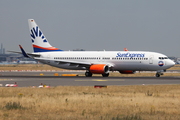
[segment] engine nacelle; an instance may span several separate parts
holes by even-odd
[[[122,74],[135,74],[136,72],[137,71],[128,70],[124,70],[122,71],[118,71]]]
[[[93,74],[105,74],[109,73],[109,69],[108,65],[104,64],[94,64],[96,65],[91,65],[90,68],[90,72]]]

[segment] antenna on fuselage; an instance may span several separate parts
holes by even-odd
[[[125,49],[126,52],[127,50],[127,48],[123,48]]]

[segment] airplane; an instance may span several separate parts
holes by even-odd
[[[127,51],[126,47],[124,51],[71,51],[65,51],[54,47],[50,45],[50,44],[39,27],[34,20],[35,19],[28,19],[29,28],[30,32],[31,39],[34,51],[33,53],[26,53],[24,49],[23,49],[21,45],[19,45],[21,52],[10,51],[13,52],[22,54],[26,57],[32,58],[42,63],[50,65],[56,67],[65,69],[78,70],[86,70],[85,75],[87,77],[92,77],[93,74],[102,74],[103,77],[108,77],[110,71],[119,71],[119,73],[124,74],[133,74],[137,72],[135,71],[157,71],[156,73],[156,77],[160,77],[166,70],[167,69],[175,65],[176,64],[165,55],[160,53],[155,52],[141,51]]]
[[[18,60],[17,63],[20,64],[37,64],[37,62],[35,61],[24,61]]]

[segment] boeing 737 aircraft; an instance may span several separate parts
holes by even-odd
[[[17,52],[15,53],[20,53],[24,55],[25,57],[29,57],[41,62],[55,67],[67,69],[78,70],[86,70],[85,75],[87,77],[91,77],[93,73],[94,74],[102,74],[103,77],[108,77],[110,71],[118,71],[123,74],[132,74],[136,72],[137,71],[157,71],[156,76],[156,77],[160,77],[166,70],[167,69],[175,65],[175,63],[167,57],[167,56],[160,53],[155,52],[137,51],[127,51],[127,49],[124,51],[64,51],[55,47],[51,46],[41,30],[33,19],[28,20],[31,39],[34,51],[33,53],[26,53],[20,44],[20,48],[22,52]]]

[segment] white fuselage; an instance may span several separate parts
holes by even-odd
[[[62,51],[58,52],[44,52],[34,53],[40,55],[40,57],[33,58],[43,63],[53,66],[66,69],[79,70],[86,70],[86,67],[82,67],[81,65],[76,65],[79,64],[90,64],[88,65],[95,64],[105,64],[109,66],[111,68],[110,71],[133,70],[131,71],[152,71],[165,70],[173,66],[174,66],[175,63],[164,55],[160,53],[153,52],[137,51]]]

